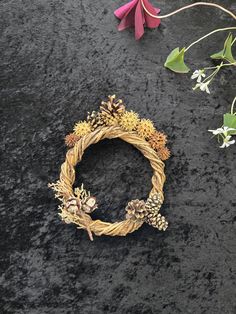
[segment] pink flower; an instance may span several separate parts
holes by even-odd
[[[143,36],[144,32],[144,26],[151,28],[155,28],[159,26],[160,22],[160,19],[156,19],[148,15],[143,9],[141,0],[133,0],[128,3],[124,5],[119,8],[114,12],[115,16],[121,20],[120,25],[119,23],[118,30],[120,31],[125,29],[129,27],[135,27],[135,39],[137,40],[141,38]],[[157,15],[160,11],[160,9],[156,8],[153,7],[148,0],[143,0],[144,5],[148,11],[154,15]]]

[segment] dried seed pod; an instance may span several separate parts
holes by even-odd
[[[87,197],[82,203],[82,210],[87,213],[92,213],[98,206],[96,200],[96,198],[91,196]]]
[[[137,132],[141,138],[147,139],[155,132],[155,128],[151,120],[147,119],[141,119],[138,125],[137,126]]]
[[[80,137],[73,133],[71,133],[67,135],[66,134],[65,141],[66,146],[70,147],[70,148],[74,146],[76,142],[80,139]]]
[[[124,129],[126,131],[131,131],[135,130],[139,122],[139,118],[138,114],[132,111],[126,111],[120,119],[119,123],[123,130]]]
[[[155,132],[151,135],[151,136],[148,141],[151,146],[154,150],[157,150],[161,148],[162,147],[164,147],[167,141],[167,137],[164,133],[157,131]]]
[[[90,133],[91,131],[91,126],[88,122],[84,121],[79,121],[81,122],[76,123],[74,127],[74,132],[77,136],[81,137],[86,135]]]
[[[160,159],[164,161],[168,159],[169,159],[171,154],[169,149],[167,147],[164,147],[160,148],[157,152],[157,154]]]
[[[65,205],[65,209],[72,214],[77,214],[78,212],[81,208],[81,203],[79,199],[72,197],[68,199]]]

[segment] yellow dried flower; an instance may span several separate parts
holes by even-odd
[[[164,147],[167,141],[167,137],[164,133],[157,131],[155,132],[151,135],[151,136],[148,141],[151,147],[155,150],[157,150],[161,148],[162,147]]]
[[[165,160],[169,159],[171,154],[169,149],[167,147],[164,147],[160,148],[157,152],[157,154],[160,159],[164,161]]]
[[[80,138],[80,137],[73,133],[68,134],[65,138],[65,142],[66,146],[71,147],[73,147],[75,144]]]
[[[139,122],[139,118],[138,114],[133,111],[126,111],[121,117],[119,123],[122,128],[127,131],[131,131],[135,130]]]
[[[141,138],[147,139],[155,132],[155,128],[151,120],[147,119],[141,119],[137,127],[137,132]]]
[[[74,132],[76,135],[81,137],[91,132],[91,127],[90,123],[89,123],[85,121],[81,121],[83,122],[79,122],[75,124],[74,128]]]
[[[107,126],[117,126],[119,123],[119,119],[118,117],[114,117],[110,115],[101,115],[101,121]]]

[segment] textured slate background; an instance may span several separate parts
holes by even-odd
[[[160,313],[231,314],[236,313],[236,241],[235,193],[236,181],[235,167],[236,145],[226,150],[219,149],[207,130],[221,125],[223,113],[228,110],[235,93],[235,73],[231,70],[223,70],[211,88],[212,95],[193,92],[191,88],[190,75],[178,76],[164,69],[162,65],[171,49],[188,44],[207,32],[217,27],[233,25],[233,21],[219,10],[202,8],[194,9],[164,21],[158,30],[148,30],[141,41],[135,42],[132,30],[119,33],[116,29],[118,23],[112,12],[124,1],[30,0],[2,0],[0,4],[1,20],[1,163],[0,186],[1,190],[0,221],[0,313],[56,314],[73,313],[87,314],[118,313],[143,314]],[[72,128],[75,121],[85,118],[87,111],[98,108],[100,100],[113,93],[124,99],[128,108],[139,112],[141,116],[153,119],[157,127],[168,134],[173,156],[166,164],[165,204],[162,209],[171,224],[167,232],[161,233],[147,226],[124,238],[97,237],[91,244],[86,233],[78,230],[73,226],[62,224],[57,214],[57,202],[46,184],[58,178],[60,165],[63,161],[66,150],[62,139]],[[130,199],[146,197],[150,188],[151,169],[147,161],[132,147],[118,140],[101,142],[87,151],[79,168],[78,183],[83,182],[98,198],[100,209],[96,215],[105,220],[123,219],[123,208]],[[187,58],[188,64],[194,69],[210,64],[208,55],[220,49],[226,34],[218,34],[194,48]],[[163,12],[169,12],[187,1],[162,1],[158,2]],[[235,1],[220,1],[231,10],[236,10]]]

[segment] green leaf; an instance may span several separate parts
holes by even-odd
[[[187,66],[184,61],[184,57],[185,49],[184,47],[180,52],[179,48],[175,48],[169,55],[167,58],[165,63],[164,66],[174,72],[179,73],[188,73],[190,70]]]
[[[224,115],[224,126],[226,126],[230,128],[235,128],[236,130],[236,115],[228,113],[227,113],[225,114]],[[229,134],[232,135],[236,134],[236,131],[230,131]]]
[[[232,51],[232,47],[233,37],[231,33],[230,33],[227,38],[224,44],[224,49],[219,52],[212,55],[211,56],[212,59],[220,59],[225,60],[231,63],[235,63],[236,61],[233,56]]]

